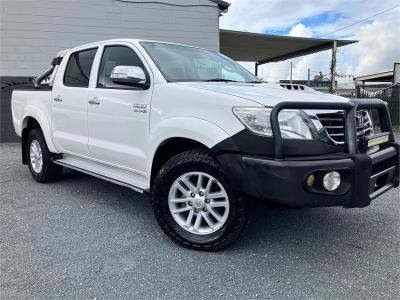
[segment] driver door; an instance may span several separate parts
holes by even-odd
[[[142,68],[146,75],[147,83],[150,83],[150,76],[139,53],[128,44],[104,45],[98,69],[97,81],[92,89],[92,96],[88,103],[88,118],[89,152],[91,157],[104,163],[138,173],[146,173],[147,151],[147,141],[149,133],[149,110],[152,92],[152,88],[150,84],[146,87],[117,84],[112,81],[110,77],[112,70],[117,66],[136,66]]]

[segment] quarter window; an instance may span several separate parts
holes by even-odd
[[[81,87],[88,88],[89,84],[90,75],[93,63],[97,50],[98,49],[89,49],[91,50],[86,50],[73,53],[70,57],[68,63],[66,67],[64,78],[64,85],[72,87]]]
[[[135,66],[139,67],[143,69],[146,75],[146,80],[148,83],[149,78],[145,68],[141,60],[135,52],[131,48],[123,46],[108,46],[104,48],[99,71],[97,86],[99,88],[122,88],[124,89],[129,88],[136,89],[135,87],[131,87],[115,83],[110,79],[111,74],[113,70],[116,66]]]

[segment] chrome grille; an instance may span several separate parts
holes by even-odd
[[[332,140],[339,143],[343,143],[345,139],[344,134],[344,116],[342,112],[337,112],[335,113],[326,113],[316,114],[319,120]],[[368,112],[364,110],[356,111],[356,119],[357,137],[359,138],[363,136],[369,136],[373,134],[373,127],[371,119]]]

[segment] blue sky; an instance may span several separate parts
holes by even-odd
[[[339,21],[337,20],[349,18],[345,15],[345,14],[328,11],[329,12],[324,12],[310,17],[299,19],[298,23],[300,23],[306,26],[307,27],[314,27],[328,23],[335,23]],[[263,31],[264,33],[269,34],[285,35],[289,35],[290,31],[292,28],[292,26],[285,26],[287,27],[276,29],[267,29]]]
[[[357,44],[340,48],[338,52],[338,73],[358,76],[392,69],[395,61],[400,63],[400,0],[337,0],[326,1],[304,0],[300,1],[290,0],[231,0],[231,6],[226,14],[220,19],[220,28],[272,34],[323,38],[351,39],[360,40]],[[326,52],[293,59],[295,79],[304,79],[309,67],[313,75],[319,72],[329,73],[330,53]],[[290,61],[272,63],[261,67],[260,73],[263,78],[270,81],[276,81],[284,78],[288,78]],[[396,5],[399,7],[343,30],[337,30]],[[244,64],[251,70],[253,64]]]
[[[306,26],[312,27],[327,23],[335,23],[340,19],[345,18],[349,18],[344,13],[340,13],[332,11],[329,11],[306,18],[300,19],[299,22]]]

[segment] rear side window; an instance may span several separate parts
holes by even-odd
[[[70,57],[67,65],[64,76],[64,85],[72,87],[88,87],[89,83],[90,75],[93,63],[97,51],[97,47],[96,49],[91,49],[73,53]]]

